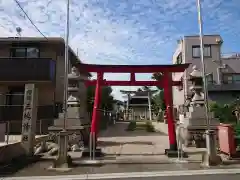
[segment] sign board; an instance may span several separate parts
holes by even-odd
[[[21,140],[23,145],[26,150],[26,153],[29,155],[33,155],[34,151],[34,145],[36,129],[37,113],[37,90],[34,84],[27,84],[25,85],[24,102],[23,110],[22,127],[22,136]]]

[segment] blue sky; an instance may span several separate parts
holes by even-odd
[[[73,49],[78,52],[80,59],[86,63],[109,64],[170,64],[173,52],[176,47],[176,40],[185,35],[189,35],[198,34],[197,16],[196,7],[196,0],[71,0],[70,23],[70,44]],[[239,43],[240,37],[240,15],[239,0],[202,0],[203,10],[204,34],[220,34],[224,40],[223,53],[236,52],[240,51]],[[64,37],[64,33],[66,13],[66,0],[19,0],[24,9],[28,14],[40,30],[47,36],[60,36]],[[0,36],[16,36],[15,28],[19,26],[23,29],[22,36],[41,36],[24,15],[13,0],[0,0]],[[137,89],[135,87],[114,87],[114,96],[121,99],[120,89],[131,90]],[[106,79],[118,79],[125,80],[130,76],[118,74],[111,75],[107,74]],[[144,80],[149,79],[150,75],[140,75],[136,78]]]

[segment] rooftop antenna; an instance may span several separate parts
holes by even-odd
[[[22,28],[21,27],[17,27],[16,30],[18,38],[19,37],[21,37]]]

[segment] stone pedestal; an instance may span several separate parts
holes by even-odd
[[[189,129],[207,129],[208,123],[205,116],[206,113],[205,108],[204,106],[190,106],[189,108],[189,112],[186,113],[186,118],[184,118],[184,125]],[[210,113],[209,111],[208,116],[210,120],[209,125],[211,129],[216,129],[216,128],[219,124],[220,123],[218,119],[214,118],[214,115],[211,111]]]
[[[62,131],[58,134],[58,138],[59,146],[58,155],[55,161],[54,162],[52,169],[53,168],[68,168],[70,167],[72,163],[71,161],[71,157],[67,155],[68,151],[68,135],[69,135],[67,131]]]
[[[202,164],[203,166],[207,166],[207,167],[211,166],[215,166],[221,164],[222,160],[220,156],[218,154],[217,156],[216,149],[216,134],[214,130],[207,130],[206,133],[206,144],[207,150],[205,154],[203,155]]]

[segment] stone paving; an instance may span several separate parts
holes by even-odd
[[[127,131],[126,132],[127,125],[128,127],[128,122],[118,122],[113,126],[111,127],[106,131],[101,134],[99,140],[99,145],[102,149],[105,154],[110,155],[115,155],[119,156],[124,155],[163,155],[166,148],[168,148],[168,137],[166,134],[159,132],[146,132],[145,130]]]
[[[123,163],[135,164],[140,163],[159,164],[174,163],[178,160],[175,158],[168,158],[164,153],[165,149],[169,148],[169,141],[167,131],[167,124],[154,122],[153,123],[157,132],[147,132],[144,130],[128,131],[124,130],[128,127],[128,122],[118,122],[100,135],[99,140],[99,146],[106,155],[103,159],[105,163]],[[201,163],[201,154],[197,153],[193,154],[188,157],[188,162]]]

